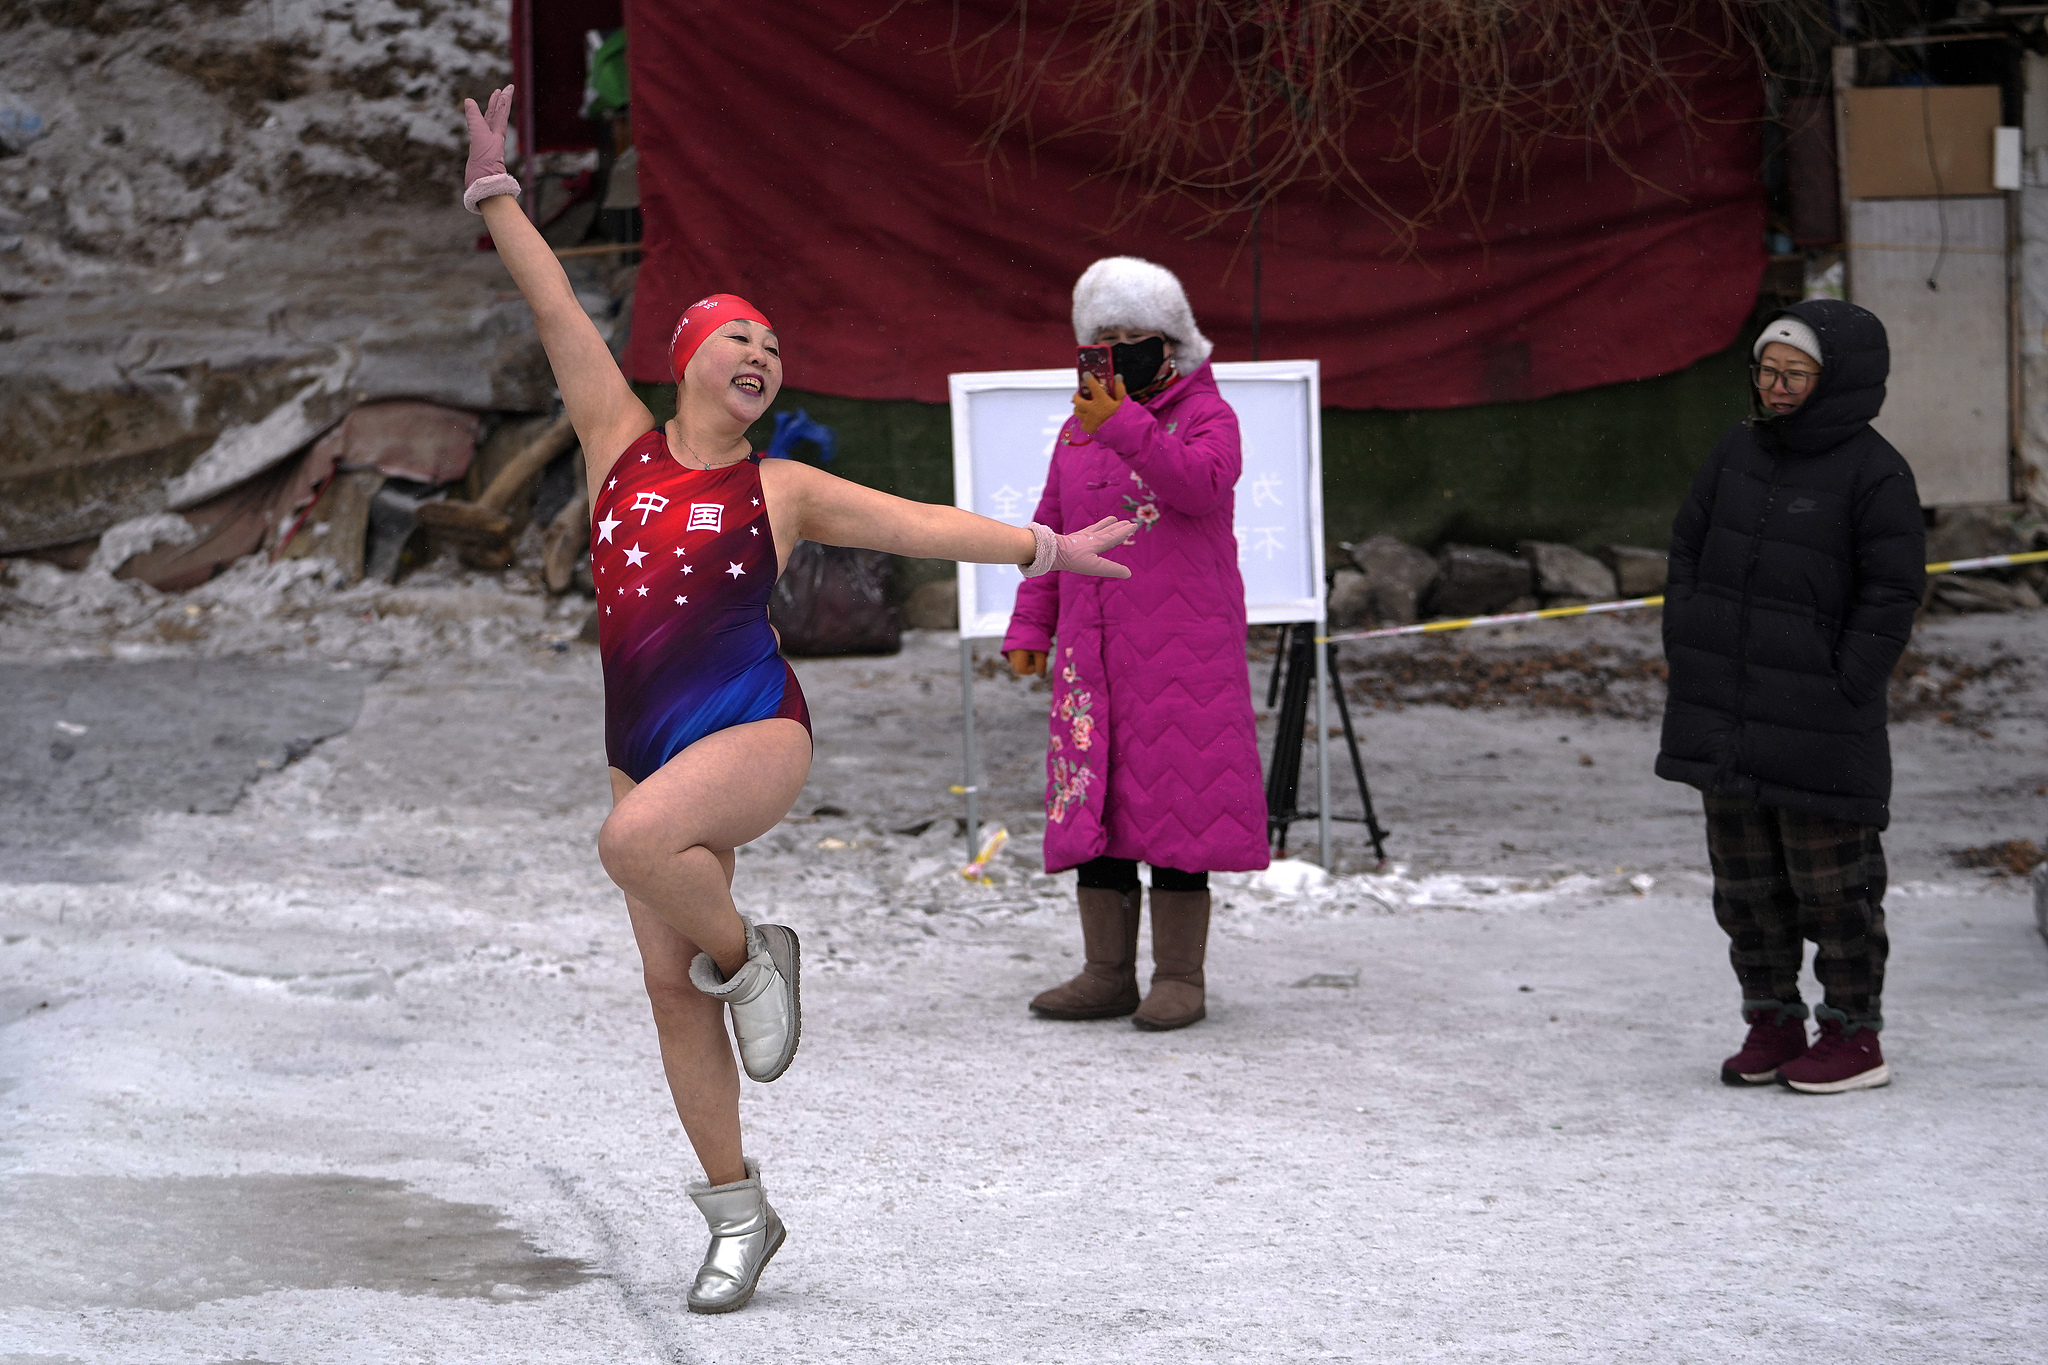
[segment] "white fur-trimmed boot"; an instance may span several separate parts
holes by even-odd
[[[756,1162],[744,1161],[746,1179],[724,1185],[690,1184],[686,1190],[708,1222],[711,1241],[686,1298],[690,1312],[707,1314],[729,1312],[744,1306],[754,1294],[760,1274],[786,1238],[784,1225],[766,1200]]]
[[[746,934],[747,960],[727,979],[707,953],[699,953],[690,966],[690,981],[699,991],[728,1004],[743,1066],[756,1082],[774,1081],[790,1066],[800,1040],[799,945],[796,934],[786,927],[772,924],[755,925],[741,917]]]

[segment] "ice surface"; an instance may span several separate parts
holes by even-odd
[[[0,1354],[72,1360],[847,1361],[2026,1361],[2042,1359],[2048,961],[2020,881],[1955,869],[1948,849],[2043,831],[2048,771],[2039,687],[2027,678],[1958,694],[1963,712],[1899,724],[1887,1090],[1825,1099],[1722,1087],[1716,1068],[1741,1035],[1692,797],[1648,775],[1654,722],[1529,708],[1367,707],[1360,719],[1395,866],[1374,875],[1356,826],[1344,826],[1340,875],[1288,892],[1255,875],[1219,877],[1208,1022],[1173,1035],[1033,1020],[1023,1002],[1076,968],[1071,879],[1040,873],[1035,790],[1046,694],[997,676],[977,683],[986,819],[1012,832],[984,887],[960,878],[957,648],[916,632],[898,658],[798,663],[819,730],[815,773],[791,818],[739,857],[741,905],[797,927],[806,944],[806,1044],[786,1078],[743,1094],[750,1149],[792,1234],[748,1310],[708,1320],[681,1311],[703,1230],[682,1189],[698,1173],[664,1094],[629,931],[592,846],[606,807],[595,651],[557,647],[577,621],[488,579],[436,571],[398,589],[338,591],[306,578],[242,569],[182,599],[86,576],[17,570],[0,642],[14,669],[212,667],[213,704],[263,715],[264,668],[378,667],[353,724],[210,815],[149,808],[96,884],[0,884],[0,1205],[34,1231],[0,1231]],[[1942,622],[1919,641],[1964,659],[2042,652],[2041,619]]]

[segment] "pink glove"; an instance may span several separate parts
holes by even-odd
[[[1031,565],[1023,568],[1024,577],[1033,577],[1055,570],[1112,578],[1130,578],[1130,568],[1102,558],[1100,552],[1127,542],[1137,529],[1134,522],[1106,517],[1095,524],[1074,534],[1060,534],[1037,522],[1029,523],[1037,545],[1037,555]]]
[[[488,113],[480,111],[474,99],[465,99],[465,115],[470,137],[463,204],[471,212],[480,213],[478,205],[483,199],[508,194],[515,197],[522,191],[518,181],[506,172],[504,157],[506,133],[513,101],[514,87],[508,86],[493,93],[488,99]]]

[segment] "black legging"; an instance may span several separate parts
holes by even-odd
[[[1079,887],[1091,889],[1103,889],[1126,892],[1138,889],[1140,885],[1136,860],[1115,858],[1103,856],[1082,864],[1077,869]],[[1191,872],[1154,865],[1151,870],[1151,886],[1156,891],[1203,891],[1208,889],[1208,875],[1207,871]]]

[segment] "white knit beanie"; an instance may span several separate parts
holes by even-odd
[[[1816,364],[1825,364],[1819,339],[1810,325],[1794,316],[1781,316],[1766,326],[1753,347],[1753,359],[1760,359],[1764,347],[1773,342],[1780,342],[1794,347],[1813,359]]]
[[[1198,331],[1183,286],[1170,270],[1139,258],[1121,256],[1098,260],[1083,273],[1074,289],[1072,314],[1077,344],[1090,344],[1103,328],[1123,328],[1160,333],[1176,344],[1175,366],[1182,374],[1191,373],[1209,358],[1213,345]]]

